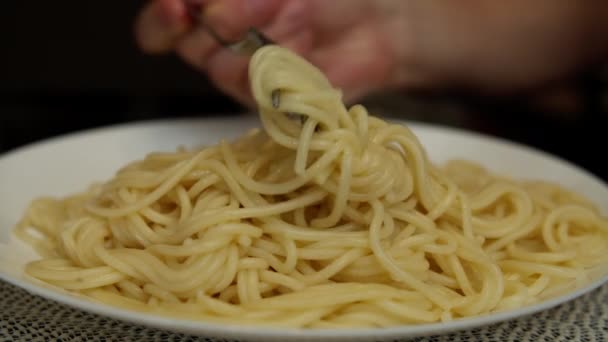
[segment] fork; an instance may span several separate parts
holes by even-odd
[[[203,10],[201,4],[191,0],[183,0],[186,7],[187,14],[193,23],[203,28],[222,46],[229,49],[235,53],[247,56],[251,56],[260,48],[267,45],[273,45],[277,44],[267,37],[261,32],[254,28],[249,28],[243,38],[234,42],[230,42],[222,38],[213,28],[206,24],[202,17]],[[280,108],[281,98],[281,89],[276,89],[271,92],[272,100],[272,106],[276,109]],[[286,115],[291,119],[299,119],[302,124],[305,120],[305,116],[299,114],[286,112]]]

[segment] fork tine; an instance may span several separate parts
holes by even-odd
[[[271,94],[272,100],[272,104],[275,109],[278,109],[280,105],[280,89],[274,89]]]
[[[260,45],[273,45],[276,43],[273,41],[265,35],[260,31],[254,28],[249,28],[248,33],[250,35],[259,42]]]
[[[260,48],[266,45],[270,45],[275,44],[274,42],[262,34],[261,32],[254,28],[250,28],[246,33],[244,38],[228,46],[229,48],[238,53],[244,55],[253,55],[254,52]]]
[[[203,27],[220,45],[227,47],[238,53],[249,55],[254,53],[259,48],[265,45],[271,45],[276,44],[257,29],[253,28],[248,29],[244,38],[232,43],[222,38],[213,28],[206,24],[202,17],[203,15],[203,8],[201,3],[190,0],[184,0],[183,2],[186,8],[186,12],[189,18],[196,24]]]

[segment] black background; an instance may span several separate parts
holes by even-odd
[[[191,116],[232,115],[243,110],[239,105],[213,88],[202,74],[197,73],[172,55],[156,57],[144,55],[136,48],[132,33],[133,19],[145,1],[91,1],[57,0],[53,1],[2,1],[0,12],[0,152],[34,141],[75,130],[122,122],[159,118]],[[608,179],[606,144],[608,93],[598,71],[591,71],[576,83],[570,95],[556,98],[551,107],[532,105],[527,97],[491,98],[455,96],[417,96],[401,93],[381,94],[365,101],[377,113],[462,127],[522,142],[564,157],[588,169],[603,178]]]
[[[195,72],[172,55],[158,57],[145,55],[138,51],[133,38],[132,29],[134,17],[145,1],[89,1],[59,0],[55,1],[3,1],[0,7],[0,40],[3,46],[0,56],[0,148],[7,149],[38,139],[74,130],[119,122],[173,116],[237,113],[240,107],[210,86],[203,75]]]

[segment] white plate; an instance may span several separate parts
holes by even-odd
[[[83,298],[47,288],[41,284],[23,277],[22,270],[26,262],[36,257],[30,248],[11,237],[11,231],[30,200],[41,195],[63,195],[82,190],[91,182],[108,179],[119,167],[152,151],[172,151],[179,145],[190,146],[216,143],[220,138],[234,137],[258,123],[253,116],[227,119],[167,121],[130,124],[88,131],[49,140],[22,148],[0,157],[0,278],[36,294],[86,311],[152,327],[201,336],[254,341],[297,341],[312,340],[335,341],[383,341],[427,335],[434,335],[482,326],[548,309],[593,290],[608,280],[608,271],[600,273],[592,283],[566,295],[532,306],[506,312],[442,323],[396,327],[384,329],[350,330],[293,330],[243,327],[211,324],[198,321],[178,320],[132,312],[94,303]],[[564,161],[535,150],[509,142],[458,130],[419,124],[411,124],[434,162],[440,163],[452,158],[464,158],[476,161],[493,170],[518,178],[535,178],[557,182],[586,196],[600,206],[604,214],[608,213],[608,186],[592,175]]]

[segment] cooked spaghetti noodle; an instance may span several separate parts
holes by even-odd
[[[431,164],[415,135],[405,126],[388,123],[369,115],[361,105],[346,109],[339,94],[320,71],[300,57],[278,46],[259,49],[250,63],[250,80],[264,130],[252,130],[238,140],[196,150],[180,150],[174,153],[154,153],[121,169],[110,181],[65,199],[41,198],[33,202],[15,232],[35,247],[43,258],[27,265],[26,274],[55,286],[82,294],[108,304],[165,315],[216,322],[314,328],[379,327],[441,321],[483,314],[528,305],[586,282],[588,269],[607,261],[608,223],[588,201],[551,184],[517,182],[491,174],[479,166],[465,162],[453,162],[440,168]],[[273,108],[271,94],[278,89],[281,95],[280,108]],[[302,122],[287,118],[288,111],[307,118]]]

